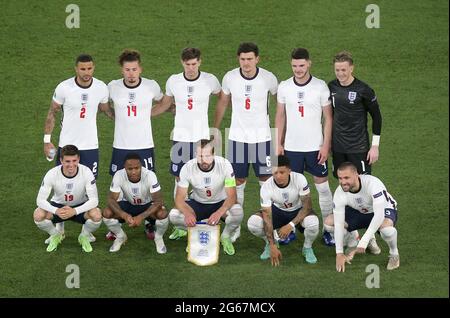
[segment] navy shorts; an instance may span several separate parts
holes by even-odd
[[[112,157],[110,167],[110,175],[112,176],[119,170],[124,169],[124,162],[125,158],[128,153],[137,153],[141,158],[142,166],[146,168],[155,172],[155,163],[154,148],[142,149],[134,150],[113,148]]]
[[[249,174],[249,166],[251,162],[252,164],[254,172],[257,177],[264,176],[272,176],[271,165],[271,155],[273,155],[273,148],[270,141],[252,144],[239,142],[231,140],[229,140],[228,145],[227,158],[232,165],[236,178],[247,178]]]
[[[368,162],[367,157],[368,152],[360,153],[345,153],[333,152],[333,174],[337,179],[337,170],[340,165],[344,162],[352,162],[357,168],[358,174],[371,174],[371,166]]]
[[[292,221],[298,214],[298,212],[302,209],[297,209],[293,211],[284,211],[272,204],[271,208],[272,212],[272,219],[273,229],[278,229]],[[304,228],[300,225],[302,224],[297,224],[296,227],[301,233],[304,233]]]
[[[170,173],[175,176],[178,177],[180,173],[181,169],[187,162],[195,157],[195,151],[196,143],[192,142],[183,142],[173,141],[173,146],[172,146],[170,155],[171,161],[169,169]]]
[[[121,209],[129,214],[134,217],[146,211],[152,204],[152,202],[142,205],[134,205],[125,200],[121,201],[118,202],[118,203]],[[152,224],[155,224],[155,220],[149,217],[148,220],[149,221],[153,220]],[[123,219],[119,219],[120,224],[125,222]]]
[[[363,229],[367,229],[375,213],[370,213],[364,214],[353,208],[349,206],[345,206],[345,221],[348,225],[347,230],[350,232],[354,230]],[[395,225],[398,217],[397,210],[388,208],[385,208],[385,218],[391,219]]]
[[[96,179],[98,175],[99,161],[99,150],[97,149],[92,149],[90,150],[79,150],[80,156],[80,163],[86,166],[91,170],[94,175]],[[57,166],[61,164],[60,159],[60,153],[62,148],[59,147],[56,155],[55,166]]]
[[[319,164],[317,158],[319,151],[305,152],[297,152],[289,151],[285,150],[285,155],[289,158],[292,171],[303,174],[305,170],[312,175],[318,177],[324,177],[328,175],[328,166],[327,161],[323,164]]]
[[[194,211],[196,215],[197,221],[200,221],[204,219],[207,219],[223,205],[224,200],[221,201],[216,203],[208,204],[198,202],[192,199],[191,199],[186,201],[186,202]]]
[[[54,214],[53,216],[52,223],[59,223],[64,222],[70,220],[78,223],[83,224],[87,221],[86,220],[83,215],[87,212],[84,212],[76,215],[75,215],[68,219],[62,220],[58,215]],[[60,208],[61,208],[66,205],[62,204],[59,204],[52,201],[50,201],[50,204],[55,207]],[[84,203],[75,206],[72,206],[72,208],[75,208],[80,206]]]

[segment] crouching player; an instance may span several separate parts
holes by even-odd
[[[89,239],[101,224],[102,217],[100,209],[97,207],[98,203],[98,196],[95,177],[89,168],[79,163],[80,157],[79,151],[77,147],[73,145],[67,145],[62,148],[60,155],[61,166],[57,166],[49,170],[46,174],[40,188],[37,198],[37,204],[38,208],[34,211],[34,221],[38,228],[48,233],[50,236],[48,243],[47,251],[51,252],[55,251],[64,238],[63,234],[57,230],[54,224],[69,220],[83,224],[78,240],[84,252],[92,252],[92,247]],[[47,200],[53,189],[53,195],[49,203]]]
[[[305,238],[303,246],[302,253],[307,263],[313,264],[317,262],[317,259],[312,248],[312,244],[317,237],[319,232],[319,219],[312,210],[312,206],[309,187],[306,179],[303,174],[298,173],[291,171],[289,158],[283,155],[277,157],[278,163],[273,163],[272,172],[272,177],[267,180],[261,188],[260,193],[262,210],[251,216],[248,220],[247,226],[250,232],[256,236],[262,238],[266,243],[264,250],[260,257],[263,261],[270,258],[273,266],[278,266],[282,256],[274,239],[274,229],[278,230],[278,234],[281,239],[286,239],[291,232],[297,228],[304,233]]]
[[[208,140],[204,139],[199,141],[197,145],[196,158],[189,161],[183,166],[180,172],[180,179],[177,185],[175,204],[176,208],[172,209],[169,214],[170,222],[180,230],[186,229],[186,226],[195,226],[196,222],[207,218],[207,224],[214,225],[218,224],[221,219],[225,221],[225,225],[221,237],[221,242],[225,253],[229,255],[235,255],[235,250],[233,244],[233,239],[243,219],[243,211],[241,205],[237,204],[236,185],[233,169],[230,162],[226,159],[222,157],[214,155],[214,151],[213,140]],[[189,184],[192,186],[192,193],[189,200],[185,201],[188,191]]]
[[[127,240],[127,235],[123,230],[121,224],[125,222],[131,227],[137,227],[145,220],[155,219],[156,231],[154,239],[156,250],[159,254],[165,254],[167,250],[163,240],[163,236],[167,229],[168,225],[168,214],[163,204],[163,196],[161,192],[161,188],[154,172],[142,167],[140,155],[136,153],[128,153],[125,158],[124,164],[124,168],[116,172],[113,178],[108,198],[108,205],[103,212],[104,222],[111,232],[115,234],[116,238],[110,249],[110,252],[117,252]],[[123,194],[123,200],[118,201],[121,191]]]
[[[366,248],[370,249],[370,242],[373,241],[373,236],[378,230],[383,240],[389,245],[389,260],[387,266],[388,271],[398,268],[400,264],[399,255],[397,245],[397,231],[395,225],[397,218],[397,203],[388,192],[382,181],[371,175],[358,175],[357,168],[353,163],[347,162],[343,162],[337,170],[337,174],[340,186],[336,189],[333,200],[334,206],[333,214],[328,216],[325,221],[325,227],[330,231],[334,231],[336,248],[336,268],[338,272],[345,271],[345,262],[350,263],[355,254],[365,253]],[[344,242],[350,236],[351,232],[359,229],[367,229],[357,244],[356,249],[352,249],[346,256],[343,250]],[[381,252],[378,247],[377,254]]]

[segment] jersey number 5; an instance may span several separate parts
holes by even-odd
[[[188,101],[188,109],[191,110],[192,110],[193,106],[193,99],[192,98],[188,98],[187,103]]]

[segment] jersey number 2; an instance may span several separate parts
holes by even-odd
[[[84,105],[81,109],[80,114],[80,118],[85,118],[86,109]]]

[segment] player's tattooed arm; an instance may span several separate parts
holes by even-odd
[[[111,102],[106,102],[108,103],[100,103],[99,106],[100,111],[101,111],[109,118],[113,120],[114,120],[115,116],[114,109],[112,106]]]
[[[54,128],[55,122],[55,114],[61,110],[61,105],[52,100],[47,116],[45,123],[44,133],[47,134],[51,134]]]
[[[142,219],[145,219],[150,216],[156,216],[156,214],[163,206],[163,196],[161,191],[157,191],[157,192],[151,194],[153,203],[152,203],[148,209],[139,215]]]
[[[309,215],[314,213],[312,210],[312,203],[310,194],[306,194],[308,195],[301,195],[300,198],[302,203],[302,207],[295,218],[290,222],[292,222],[296,225],[302,223],[304,218]]]
[[[121,209],[119,205],[117,200],[118,200],[120,193],[112,192],[110,190],[107,201],[108,206],[116,216],[118,216],[125,220],[126,220],[126,216],[129,215]]]
[[[270,207],[268,208],[264,208],[262,209],[262,213],[264,228],[265,233],[270,245],[273,245],[274,243],[273,229],[272,216],[272,211]]]

